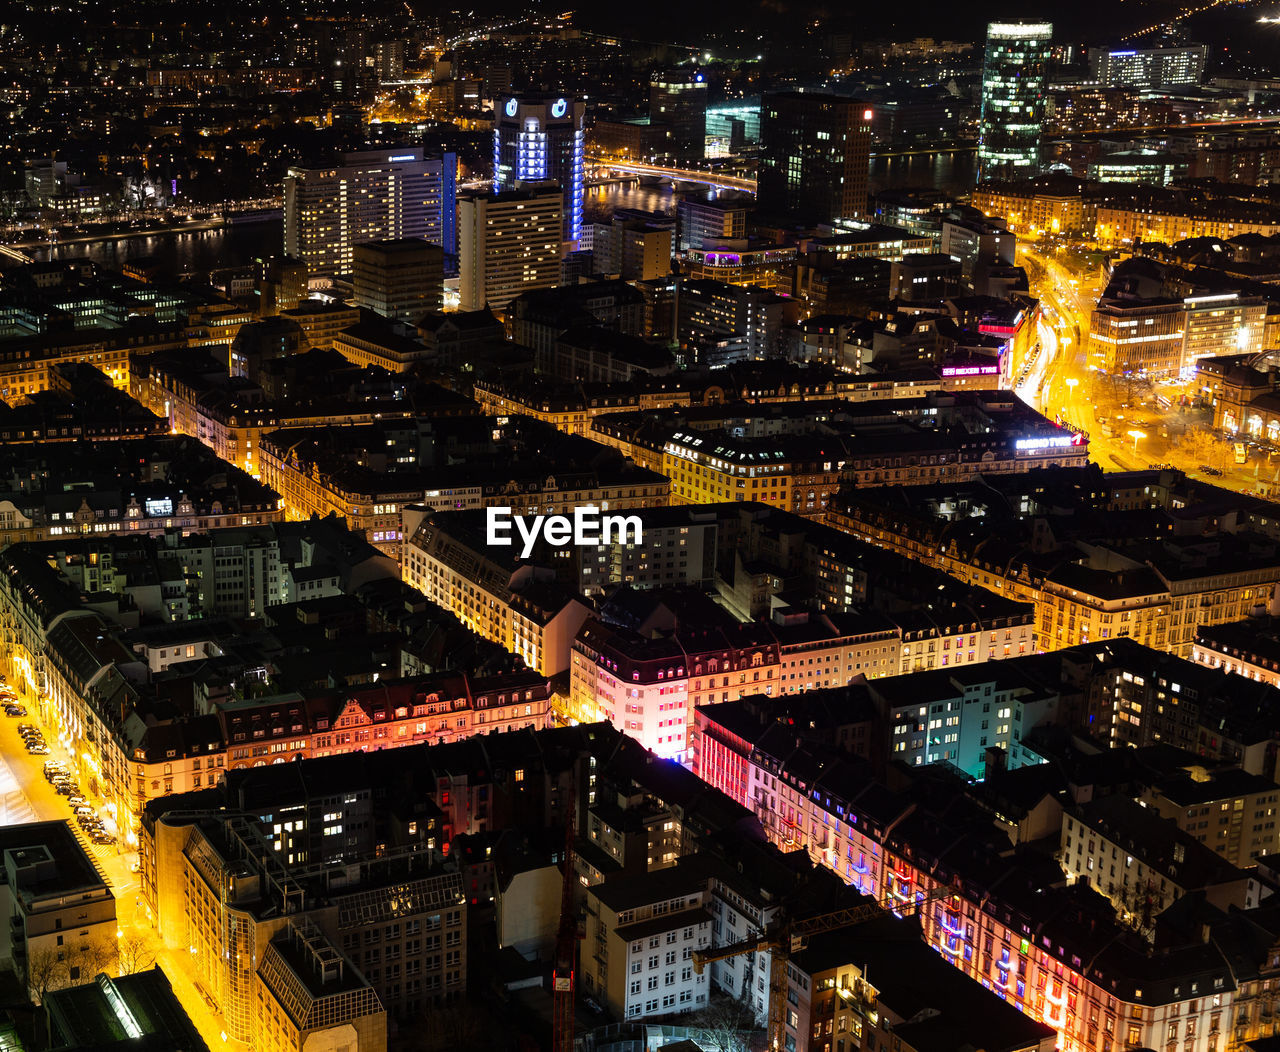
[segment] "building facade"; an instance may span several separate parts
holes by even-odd
[[[584,195],[584,129],[585,103],[575,99],[537,96],[513,97],[495,101],[493,140],[493,192],[502,193],[518,189],[519,184],[552,181],[559,183],[563,196],[563,240],[576,243],[582,235]]]
[[[978,179],[1021,177],[1036,174],[1040,166],[1040,139],[1044,115],[1046,78],[1053,31],[1052,24],[1040,22],[989,23],[983,72],[978,164]]]
[[[404,147],[383,151],[358,152],[345,155],[341,164],[320,168],[289,168],[284,180],[284,254],[304,261],[311,276],[331,278],[353,272],[355,245],[362,241],[420,237],[452,252],[457,158],[452,152],[429,158],[421,147]]]
[[[458,199],[460,310],[504,309],[518,294],[536,289],[553,288],[560,284],[564,210],[564,197],[559,185],[540,184],[533,187],[490,194],[466,194]]]
[[[861,100],[809,92],[793,92],[766,95],[762,101],[761,142],[757,202],[761,213],[812,223],[861,218],[867,214],[868,188],[873,110]]]

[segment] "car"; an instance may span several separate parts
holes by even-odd
[[[21,734],[31,731],[35,731],[36,729],[32,724],[19,724],[17,728],[18,733]]]
[[[87,799],[82,795],[74,793],[67,797],[67,802],[73,809],[79,806],[86,806],[88,803]]]
[[[34,729],[30,729],[20,733],[20,736],[25,740],[37,739],[38,740],[44,740],[44,735],[38,730]]]
[[[77,822],[81,827],[86,829],[100,827],[102,824],[100,818],[90,810],[89,814],[77,814]]]
[[[65,765],[60,761],[52,760],[46,762],[43,766],[43,771],[46,779],[52,781],[54,776],[60,773],[65,775]]]
[[[81,805],[73,806],[73,811],[78,818],[87,818],[95,814],[92,808],[85,804]]]
[[[79,792],[79,788],[75,783],[69,782],[63,782],[55,785],[55,790],[59,795],[70,796]]]
[[[1223,471],[1217,468],[1208,465],[1200,464],[1200,470],[1206,474],[1212,476],[1219,476],[1223,475]]]
[[[116,836],[104,831],[102,832],[94,832],[89,834],[91,841],[97,845],[110,845],[116,843]]]
[[[27,746],[28,753],[34,755],[49,755],[49,750],[48,746],[42,743],[38,744],[29,744]]]
[[[23,706],[11,704],[5,704],[4,709],[5,715],[12,718],[22,717],[27,715],[27,711]]]

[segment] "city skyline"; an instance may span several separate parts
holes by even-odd
[[[409,2],[186,5],[21,0],[0,25],[0,981],[8,992],[0,1044],[33,1052],[470,1052],[1274,1052],[1280,1037],[1280,128],[1280,14],[1262,1],[856,9],[787,0],[666,8],[543,9],[505,3],[452,12]]]

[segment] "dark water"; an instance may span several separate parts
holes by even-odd
[[[26,253],[40,260],[89,258],[111,269],[116,269],[129,260],[144,257],[155,257],[167,269],[178,275],[189,274],[205,275],[214,270],[241,266],[260,256],[278,254],[282,251],[282,221],[275,220],[204,231],[157,234],[125,239],[63,244],[37,249],[24,249]]]
[[[963,151],[952,153],[924,154],[906,156],[873,157],[869,183],[871,192],[910,187],[929,187],[953,193],[967,192],[973,188],[976,174],[976,151]]]
[[[114,270],[132,258],[155,257],[173,274],[206,276],[213,270],[242,266],[259,256],[277,254],[282,250],[282,223],[278,220],[207,231],[152,235],[127,239],[68,244],[25,250],[39,260],[89,258]],[[870,175],[870,191],[901,187],[930,187],[953,192],[967,191],[973,186],[976,158],[972,151],[949,154],[931,154],[873,158]],[[586,209],[589,217],[606,217],[619,207],[673,213],[679,198],[670,188],[611,185],[587,190]]]

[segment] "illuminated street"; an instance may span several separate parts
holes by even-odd
[[[1255,449],[1245,464],[1236,464],[1231,440],[1221,439],[1207,457],[1184,448],[1178,441],[1188,430],[1208,427],[1210,412],[1180,405],[1183,395],[1194,394],[1195,383],[1156,383],[1140,378],[1110,377],[1100,372],[1097,361],[1086,362],[1090,313],[1103,287],[1092,256],[1066,247],[1049,252],[1021,243],[1018,258],[1028,270],[1032,291],[1041,301],[1042,317],[1039,328],[1041,354],[1017,388],[1019,395],[1041,411],[1089,434],[1090,459],[1108,470],[1130,470],[1165,463],[1219,485],[1244,492],[1256,491],[1260,482],[1273,483],[1280,462]],[[1205,472],[1205,465],[1221,473]]]
[[[195,987],[183,955],[160,945],[139,893],[136,852],[120,851],[118,845],[97,845],[75,827],[66,798],[58,794],[42,773],[45,762],[58,759],[71,765],[52,728],[44,727],[50,751],[48,756],[28,754],[16,729],[20,723],[37,725],[35,699],[11,683],[30,714],[20,719],[0,717],[0,803],[4,808],[0,822],[66,821],[113,891],[116,899],[117,922],[122,945],[129,946],[129,963],[135,970],[150,966],[151,961],[161,964],[176,994],[211,1050],[228,1047],[222,1036],[222,1026],[203,994]]]

